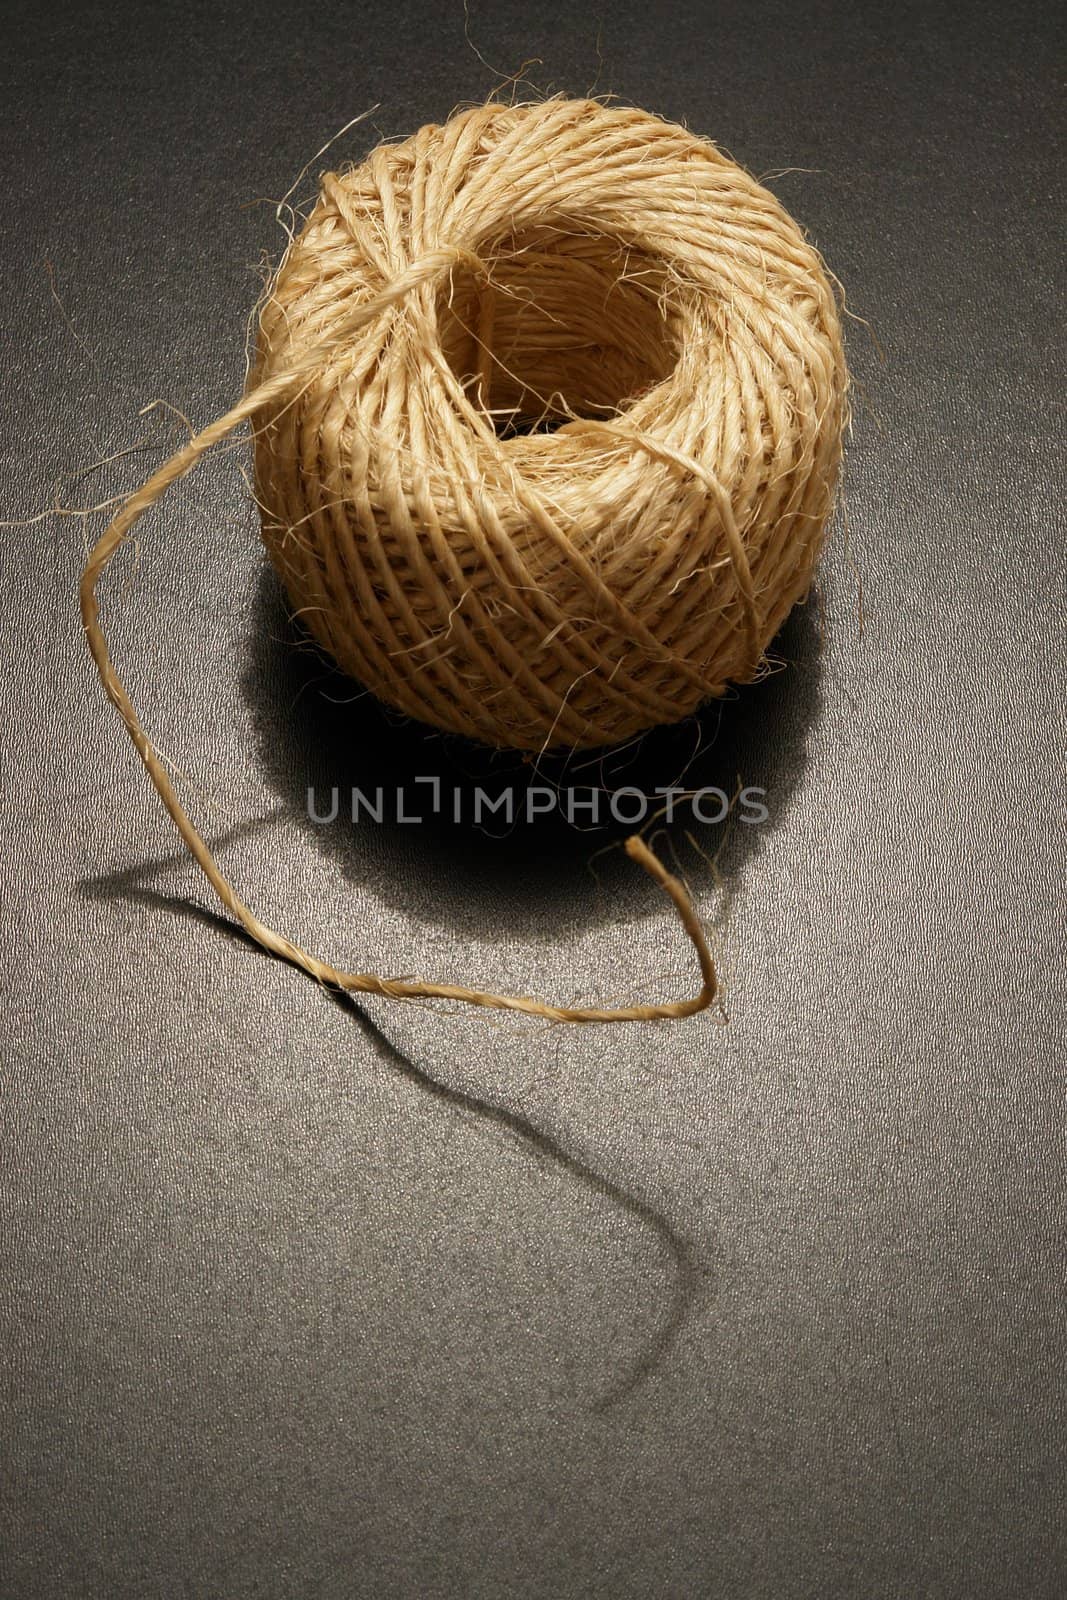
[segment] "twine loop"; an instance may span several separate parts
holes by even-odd
[[[104,683],[172,817],[224,904],[258,943],[331,985],[393,997],[436,996],[576,1022],[686,1016],[707,1006],[716,992],[714,964],[687,891],[638,837],[626,849],[672,898],[697,953],[702,987],[690,1000],[605,1009],[563,1006],[452,985],[341,971],[264,926],[235,894],[182,805],[115,672],[99,622],[95,586],[123,537],[168,487],[246,420],[254,423],[255,485],[266,548],[303,623],[339,666],[392,706],[438,728],[527,752],[611,745],[690,714],[729,685],[758,675],[767,645],[810,582],[838,476],[847,380],[834,296],[820,258],[775,198],[707,141],[638,109],[561,98],[533,106],[482,105],[373,152],[360,167],[323,176],[318,201],[285,254],[260,308],[257,356],[242,400],[188,443],[127,501],[89,558],[80,590],[86,634]]]

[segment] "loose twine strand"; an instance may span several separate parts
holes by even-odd
[[[765,646],[807,584],[830,506],[839,455],[846,379],[834,304],[817,256],[775,200],[704,140],[632,109],[558,99],[536,107],[482,106],[373,153],[360,169],[324,176],[318,204],[285,256],[261,309],[258,357],[242,400],[190,440],[125,503],[89,556],[79,587],[83,627],[100,676],[165,807],[223,905],[257,944],[332,987],[388,997],[452,1000],[567,1022],[645,1021],[689,1016],[710,1006],[719,986],[704,930],[685,887],[637,834],[624,848],[670,897],[697,955],[702,987],[688,1000],[611,1008],[567,1006],[467,987],[337,969],[262,923],[234,891],[180,800],[116,672],[99,619],[97,585],[116,551],[144,513],[244,422],[254,423],[256,485],[266,546],[300,616],[340,666],[405,713],[493,744],[529,750],[609,744],[689,713],[728,684],[757,675]],[[559,425],[552,436],[521,431],[547,419]]]
[[[240,426],[296,392],[330,357],[327,349],[310,350],[294,367],[261,383],[173,455],[125,504],[92,550],[81,577],[79,593],[82,619],[89,648],[108,697],[117,709],[154,786],[189,849],[221,901],[259,947],[299,967],[320,982],[348,991],[376,994],[393,999],[441,999],[521,1012],[559,1022],[645,1021],[689,1016],[709,1006],[717,993],[717,975],[706,937],[686,888],[637,834],[626,840],[625,850],[669,895],[696,950],[702,981],[700,993],[684,1001],[607,1008],[558,1006],[530,997],[499,994],[453,984],[386,978],[372,973],[348,972],[323,961],[263,923],[243,901],[216,862],[204,838],[186,810],[117,673],[100,623],[97,588],[104,571],[139,519],[207,454]],[[346,332],[352,337],[419,284],[447,270],[457,258],[456,251],[442,251],[411,265],[391,287],[346,318]]]

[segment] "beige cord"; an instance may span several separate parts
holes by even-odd
[[[224,905],[256,943],[331,986],[396,998],[441,998],[572,1022],[678,1019],[708,1007],[718,986],[706,938],[687,891],[637,835],[625,849],[671,897],[698,956],[702,988],[686,1001],[604,1008],[566,1007],[459,986],[340,971],[263,925],[235,893],[182,804],[115,671],[99,621],[96,586],[122,540],[163,493],[244,422],[254,422],[256,484],[266,546],[300,616],[341,667],[410,716],[500,746],[529,750],[606,745],[689,714],[710,697],[759,672],[765,647],[809,582],[837,479],[847,381],[834,300],[819,259],[775,199],[707,142],[635,109],[558,99],[536,107],[482,106],[373,153],[358,170],[324,176],[318,203],[286,254],[261,309],[257,361],[243,399],[184,446],[127,501],[90,555],[79,588],[86,636],[103,683],[172,819]]]
[[[80,608],[88,644],[108,696],[117,709],[154,786],[192,854],[224,905],[260,947],[295,964],[320,981],[348,991],[380,994],[392,998],[441,998],[493,1008],[519,1011],[556,1021],[585,1022],[640,1020],[688,1016],[709,1006],[717,990],[716,974],[706,938],[687,891],[637,835],[627,840],[626,850],[670,896],[696,949],[702,978],[701,991],[690,1000],[662,1004],[604,1008],[561,1007],[528,997],[501,995],[457,985],[385,978],[374,974],[346,972],[329,965],[263,924],[243,902],[217,865],[203,837],[179,799],[167,771],[148,738],[128,694],[116,672],[99,619],[97,586],[110,561],[139,518],[177,481],[238,426],[298,387],[316,363],[312,355],[297,369],[261,385],[184,446],[128,500],[89,555],[80,583]],[[414,266],[391,292],[392,299],[404,293],[426,273],[439,271],[441,263],[436,260]],[[352,331],[381,313],[384,297],[354,315]]]

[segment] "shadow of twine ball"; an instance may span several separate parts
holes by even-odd
[[[497,746],[526,750],[604,746],[687,716],[707,700],[759,674],[767,645],[809,585],[838,478],[847,379],[835,299],[819,256],[775,198],[707,141],[638,109],[559,99],[531,106],[482,105],[375,151],[357,168],[324,176],[316,205],[286,254],[260,310],[258,350],[250,391],[317,355],[306,381],[259,417],[254,470],[265,542],[299,620],[342,668],[392,706],[430,724]],[[353,334],[353,313],[391,291],[396,294]]]

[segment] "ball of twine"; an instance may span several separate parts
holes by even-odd
[[[403,713],[494,745],[529,750],[609,745],[686,716],[729,685],[758,675],[766,647],[809,583],[832,499],[840,452],[846,374],[834,298],[818,256],[774,197],[708,142],[640,110],[562,99],[539,105],[477,107],[376,151],[360,167],[323,177],[318,202],[285,256],[262,308],[253,389],[320,353],[315,373],[294,402],[284,398],[256,437],[256,482],[267,546],[299,618],[341,667]],[[353,336],[352,316],[389,293],[390,301]]]
[[[262,923],[236,893],[183,804],[114,667],[99,618],[97,583],[122,541],[164,492],[245,421],[254,424],[256,490],[267,548],[300,619],[338,664],[389,703],[428,724],[519,750],[605,746],[686,716],[728,686],[759,674],[767,645],[810,582],[838,474],[847,381],[834,297],[820,259],[773,196],[708,142],[638,109],[559,99],[535,106],[482,105],[376,151],[357,169],[323,176],[317,205],[287,251],[261,306],[256,364],[241,400],[187,443],[127,500],[88,558],[79,593],[87,640],[103,681],[168,812],[224,905],[258,944],[334,987],[398,998],[445,998],[567,1021],[648,1020],[694,1014],[717,994],[715,967],[689,892],[637,835],[625,847],[671,898],[698,956],[702,987],[691,999],[610,1007],[570,1006],[448,983],[346,970],[320,959]]]

